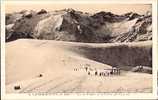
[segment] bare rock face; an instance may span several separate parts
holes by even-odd
[[[130,13],[127,13],[123,16],[127,16],[125,17],[129,20],[131,20],[139,17],[142,16],[136,13],[128,12]]]
[[[137,41],[141,41],[152,40],[152,19],[150,15],[150,17],[142,16],[144,17],[137,18],[135,24],[130,28],[128,32],[123,33],[119,35],[115,38],[114,37],[113,42],[128,42]]]
[[[43,9],[37,12],[33,11],[22,11],[18,13],[8,14],[6,16],[6,25],[13,25],[10,33],[10,29],[6,28],[6,41],[11,41],[20,38],[33,38],[37,39],[56,40],[68,41],[81,42],[92,42],[96,43],[119,42],[125,42],[142,41],[151,40],[152,38],[152,17],[150,13],[149,13],[145,15],[141,15],[134,13],[131,12],[123,15],[117,15],[110,12],[104,12],[102,11],[92,15],[88,13],[85,13],[71,9],[65,9],[51,12],[47,12],[47,11]]]
[[[7,24],[5,28],[6,30],[6,40],[10,39],[13,33],[13,29],[12,29],[14,25],[15,24],[8,24],[8,26]]]
[[[22,18],[23,14],[19,13],[13,13],[11,14],[6,14],[6,18],[5,16],[6,21],[6,25],[15,23],[17,21]]]
[[[36,13],[39,14],[44,14],[48,12],[44,9],[42,9],[38,12]]]
[[[93,18],[98,20],[96,21],[103,23],[104,24],[106,22],[112,22],[110,23],[114,22],[118,22],[123,20],[127,17],[125,16],[116,15],[110,12],[106,12],[102,11],[100,12],[99,12],[91,16]]]
[[[23,16],[27,18],[31,18],[33,16],[32,12],[28,11],[24,13]]]

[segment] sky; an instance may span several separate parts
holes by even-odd
[[[73,8],[73,9],[85,12],[94,13],[101,11],[105,11],[109,12],[109,11],[116,14],[123,14],[129,12],[135,12],[141,14],[143,14],[147,12],[147,11],[151,11],[151,5],[145,4],[109,4],[101,3],[93,4],[95,3],[90,4],[90,3],[88,4],[84,3],[86,4],[72,3],[62,3],[46,2],[43,3],[42,1],[41,3],[29,2],[27,3],[26,1],[25,3],[19,2],[6,2],[5,7],[5,11],[6,13],[17,12],[23,10],[34,10],[39,11],[37,10],[44,9],[50,11],[63,9],[68,8]]]

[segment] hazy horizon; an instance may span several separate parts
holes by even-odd
[[[56,3],[56,4],[51,2],[43,3],[45,4],[37,3],[39,4],[31,3],[27,3],[23,4],[19,3],[15,2],[17,3],[13,2],[15,3],[6,3],[5,6],[5,12],[7,13],[18,12],[22,10],[32,10],[39,11],[40,9],[44,9],[48,11],[61,10],[61,9],[70,8],[80,11],[84,12],[95,13],[100,11],[104,11],[111,12],[117,14],[123,14],[129,12],[134,12],[140,14],[144,14],[148,11],[151,11],[152,10],[152,6],[149,4],[73,4],[69,3],[71,4]]]

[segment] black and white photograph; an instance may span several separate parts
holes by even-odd
[[[89,94],[101,93],[105,94],[112,93],[146,93],[152,94],[154,90],[153,85],[153,73],[155,65],[153,65],[154,58],[153,49],[157,43],[154,42],[156,34],[153,30],[155,26],[153,18],[153,3],[100,3],[88,3],[68,2],[64,3],[47,1],[43,3],[30,1],[23,3],[5,1],[5,13],[4,23],[5,37],[3,38],[5,47],[4,61],[5,69],[5,94],[46,94],[51,95],[60,93],[67,94],[76,93],[74,94],[85,93]]]

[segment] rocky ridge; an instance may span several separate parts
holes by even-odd
[[[84,13],[80,11],[76,11],[73,9],[66,9],[55,11],[51,11],[49,12],[43,9],[39,10],[41,11],[32,11],[23,10],[23,11],[10,14],[6,14],[6,42],[22,38],[44,39],[47,40],[55,40],[68,41],[75,42],[96,43],[103,43],[124,42],[132,42],[143,41],[152,40],[152,16],[150,12],[149,12],[145,15],[140,15],[136,13],[132,13],[132,12],[121,15],[117,15],[110,12],[106,12],[102,11],[94,14]]]

